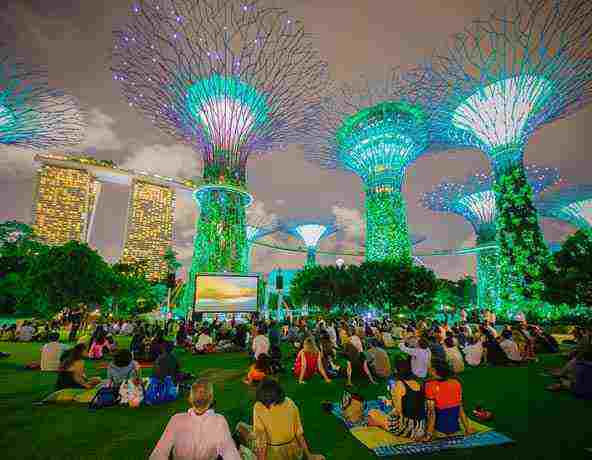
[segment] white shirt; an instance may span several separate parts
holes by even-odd
[[[199,335],[197,342],[195,346],[196,350],[201,351],[203,351],[206,347],[207,346],[212,344],[213,342],[212,338],[208,335],[203,333]]]
[[[269,340],[266,335],[259,334],[253,339],[252,348],[254,355],[255,359],[257,359],[259,355],[264,353],[269,355],[270,344]]]
[[[27,325],[28,326],[23,326],[21,327],[19,332],[18,337],[20,341],[31,341],[33,336],[34,330],[35,329],[31,326]]]
[[[509,359],[513,361],[521,361],[522,357],[518,348],[517,344],[513,340],[505,339],[500,343],[500,347],[502,348]]]
[[[408,348],[402,341],[399,346],[400,349],[411,356],[411,365],[412,371],[417,377],[421,378],[425,378],[428,372],[428,368],[431,361],[431,352],[429,349],[415,348]]]
[[[354,335],[350,337],[350,343],[360,352],[364,351],[363,350],[363,346],[361,340],[357,335]]]
[[[186,413],[180,413],[173,416],[169,421],[164,432],[148,460],[169,460],[171,452],[173,460],[214,460],[219,456],[226,460],[241,460],[231,435],[226,419],[212,410],[208,410],[203,415],[198,415],[191,409]]]
[[[447,360],[449,364],[452,368],[455,373],[460,373],[464,371],[464,362],[463,357],[457,347],[448,348],[450,347],[445,347],[445,352]]]
[[[334,346],[338,345],[337,344],[337,335],[336,330],[334,326],[330,326],[326,328],[326,329],[330,339]]]
[[[57,342],[51,342],[44,345],[42,349],[40,366],[42,371],[57,371],[59,368],[61,354],[66,350],[67,346]]]
[[[472,366],[478,366],[481,362],[483,354],[483,348],[482,343],[483,342],[479,341],[473,345],[466,345],[463,350],[465,355],[465,359],[468,364]]]

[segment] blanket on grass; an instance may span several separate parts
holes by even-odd
[[[368,427],[366,422],[368,412],[373,409],[382,409],[380,401],[366,401],[364,413],[365,417],[359,422],[355,424],[345,420],[338,404],[333,404],[332,413],[343,422],[350,431],[352,435],[379,457],[399,455],[424,454],[450,449],[460,449],[512,443],[512,439],[472,420],[470,422],[476,433],[468,436],[461,434],[448,436],[437,434],[432,442],[417,442],[410,439],[395,436],[377,427]]]

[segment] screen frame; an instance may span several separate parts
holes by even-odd
[[[247,314],[259,312],[259,305],[260,301],[259,296],[259,289],[261,277],[261,273],[245,273],[223,272],[199,272],[194,276],[193,283],[194,281],[195,292],[193,298],[193,305],[192,312],[213,313],[247,313]],[[253,278],[257,278],[256,301],[256,306],[255,310],[238,310],[234,311],[222,310],[208,310],[206,311],[197,309],[198,293],[197,282],[199,276],[204,277],[210,276],[225,277],[232,277],[236,278],[240,277]]]

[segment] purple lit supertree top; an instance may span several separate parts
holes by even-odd
[[[113,53],[113,78],[120,83],[127,101],[161,129],[175,138],[191,145],[201,154],[204,162],[204,179],[210,183],[228,183],[245,186],[246,162],[250,154],[268,152],[296,139],[304,132],[306,105],[318,98],[327,83],[327,69],[300,22],[292,18],[284,11],[266,7],[258,1],[212,0],[143,0],[133,5],[128,25],[116,32]]]
[[[316,265],[316,251],[321,240],[337,232],[339,228],[334,218],[328,218],[324,219],[293,219],[280,222],[280,231],[296,238],[303,242],[307,250],[307,265]]]
[[[424,206],[430,210],[457,214],[466,218],[471,224],[477,237],[478,246],[490,245],[496,241],[496,224],[498,215],[494,187],[494,177],[487,173],[479,172],[470,176],[464,182],[442,182],[431,192],[424,194],[421,201]],[[480,248],[477,252],[477,284],[478,304],[480,308],[499,308],[499,264],[497,247],[491,248]],[[555,168],[531,166],[525,168],[528,179],[536,195],[559,182],[559,171]]]
[[[544,288],[542,279],[544,268],[549,259],[549,251],[541,233],[530,187],[523,166],[523,153],[531,135],[543,125],[573,113],[591,101],[592,94],[592,3],[588,0],[513,0],[500,13],[494,12],[487,20],[478,20],[454,37],[444,53],[438,53],[429,64],[422,67],[410,80],[430,105],[432,139],[441,148],[479,148],[489,157],[495,176],[495,190],[498,210],[497,237],[500,254],[500,292],[509,309],[524,301],[540,299]]]
[[[59,90],[49,88],[47,80],[47,71],[41,67],[30,67],[22,61],[11,57],[8,49],[0,45],[0,145],[11,145],[19,147],[42,149],[53,147],[74,145],[82,141],[84,124],[83,116],[76,99]]]
[[[544,194],[536,203],[537,208],[543,216],[560,220],[567,222],[577,227],[582,230],[592,231],[592,185],[574,185],[561,188]]]

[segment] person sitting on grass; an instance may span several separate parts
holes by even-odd
[[[362,333],[362,332],[361,328],[352,328],[350,331],[349,343],[351,343],[360,353],[363,352],[363,345],[361,337]]]
[[[207,328],[203,328],[200,335],[198,337],[197,341],[195,345],[195,352],[198,354],[203,354],[208,353],[214,351],[214,343],[209,331]]]
[[[268,338],[265,334],[264,329],[260,327],[261,328],[255,328],[254,331],[255,335],[252,342],[252,348],[254,359],[257,360],[260,354],[264,354],[269,355],[270,343]]]
[[[164,350],[158,357],[154,363],[153,370],[153,376],[163,381],[170,376],[174,382],[177,382],[177,376],[180,372],[180,365],[178,360],[172,353],[172,344],[168,344],[164,348]]]
[[[271,365],[271,361],[269,355],[262,353],[258,357],[255,363],[250,366],[248,373],[243,383],[249,384],[258,383],[268,376],[272,373]]]
[[[447,337],[444,342],[445,347],[446,359],[447,362],[453,370],[455,374],[461,374],[464,370],[464,362],[463,357],[460,351],[456,345],[453,337]]]
[[[320,340],[320,347],[321,359],[322,365],[328,377],[332,378],[336,377],[339,373],[340,367],[334,363],[337,356],[335,346],[329,334],[322,334]]]
[[[368,426],[377,426],[397,436],[420,440],[425,435],[426,423],[425,395],[422,385],[417,380],[411,369],[411,362],[409,358],[397,359],[395,364],[397,379],[396,383],[391,387],[391,403],[392,409],[390,413],[386,414],[379,410],[370,410],[368,420]]]
[[[96,378],[88,379],[85,374],[83,357],[86,352],[86,345],[82,343],[76,345],[70,350],[63,353],[61,358],[56,385],[56,390],[60,390],[69,388],[86,389],[90,389],[95,387],[101,382],[100,378]]]
[[[98,360],[102,359],[106,348],[108,347],[107,342],[106,336],[103,334],[99,334],[92,342],[88,354],[89,358],[94,360]]]
[[[431,351],[428,346],[428,342],[422,337],[418,342],[418,347],[409,347],[404,341],[400,342],[399,347],[403,352],[409,354],[411,357],[411,364],[414,375],[419,378],[426,378],[431,359]]]
[[[225,460],[240,460],[240,456],[232,437],[228,424],[224,416],[217,413],[211,408],[214,400],[214,391],[213,386],[208,380],[200,379],[191,386],[189,401],[191,407],[187,412],[175,414],[169,421],[162,435],[151,454],[148,460],[213,460],[221,458]]]
[[[346,386],[352,386],[352,376],[362,378],[368,379],[372,385],[376,383],[368,366],[365,354],[358,351],[356,347],[350,343],[345,345],[344,355],[347,361],[347,365],[345,369],[345,373],[347,380]]]
[[[137,380],[140,376],[140,368],[138,363],[132,359],[132,355],[131,352],[125,349],[121,349],[116,352],[113,357],[113,361],[109,365],[107,369],[107,378],[112,388],[118,389],[125,380]]]
[[[508,364],[509,361],[504,351],[501,347],[497,339],[491,334],[487,330],[483,333],[485,334],[484,346],[485,352],[486,362],[491,365],[498,366],[502,366]]]
[[[259,385],[256,391],[256,401],[253,408],[253,427],[241,422],[237,426],[237,431],[242,443],[255,452],[258,460],[324,460],[323,455],[315,455],[311,453],[305,438],[299,410],[293,401],[286,397],[279,383],[272,379],[266,377]]]
[[[388,378],[391,374],[391,365],[389,357],[385,350],[381,348],[377,339],[370,339],[370,346],[367,351],[366,354],[368,358],[370,370],[374,376],[381,378]]]
[[[330,383],[331,381],[328,377],[322,363],[322,356],[315,344],[314,339],[309,337],[304,340],[302,350],[300,350],[296,357],[293,370],[294,376],[298,379],[298,383],[302,384],[318,372],[322,376],[326,383]]]
[[[479,366],[483,358],[483,345],[480,336],[473,336],[468,338],[468,343],[463,349],[465,360],[468,365],[473,366]]]
[[[35,333],[35,329],[31,322],[29,321],[25,321],[18,331],[17,330],[18,341],[23,342],[28,342],[32,341],[34,333]]]
[[[60,358],[67,348],[66,345],[59,343],[59,333],[55,332],[49,333],[49,343],[45,344],[42,349],[40,365],[41,371],[52,372],[58,371],[60,367]]]
[[[590,400],[592,397],[592,347],[588,350],[581,352],[570,362],[571,366],[564,376],[560,376],[560,382],[556,384],[548,386],[546,390],[555,391],[567,390],[572,392],[577,398]]]
[[[506,355],[510,363],[516,364],[523,362],[523,356],[520,351],[517,343],[513,339],[513,335],[512,331],[506,330],[502,332],[500,346]]]
[[[427,425],[426,434],[424,439],[427,441],[431,440],[436,432],[446,435],[450,435],[459,432],[461,423],[466,435],[474,433],[464,410],[462,398],[462,387],[459,381],[453,377],[453,371],[446,362],[436,361],[431,368],[431,373],[434,379],[427,382],[425,386],[425,392],[427,403]]]

